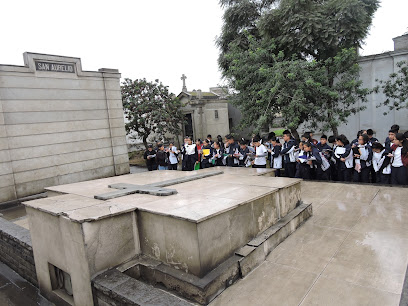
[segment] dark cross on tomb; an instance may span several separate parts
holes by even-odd
[[[188,78],[183,74],[181,78],[182,82],[183,80],[183,85],[182,92],[186,92],[187,94],[187,89],[185,80]]]
[[[107,193],[93,196],[96,199],[103,200],[107,200],[128,195],[138,193],[143,194],[147,194],[159,196],[167,196],[172,195],[177,193],[177,189],[167,189],[163,187],[165,187],[179,184],[196,180],[217,175],[223,174],[223,171],[213,171],[204,173],[165,181],[144,185],[124,184],[123,183],[108,185],[109,188],[117,189],[117,191]]]

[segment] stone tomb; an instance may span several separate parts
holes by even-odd
[[[311,205],[301,204],[299,179],[273,178],[273,169],[250,169],[218,167],[194,172],[158,171],[127,175],[47,188],[51,197],[25,203],[29,221],[38,281],[41,292],[48,298],[57,302],[64,301],[72,305],[92,305],[95,300],[106,298],[92,295],[91,279],[94,279],[94,286],[98,287],[98,278],[102,272],[115,267],[116,273],[142,278],[153,283],[160,283],[180,295],[205,305],[240,276],[244,276],[264,259],[266,255],[311,215]],[[166,196],[136,193],[103,201],[94,198],[115,191],[108,185],[123,184],[157,186],[161,183],[178,193]],[[58,277],[64,274],[64,283],[58,282]],[[167,186],[171,179],[174,184]],[[140,270],[146,271],[142,276]],[[204,177],[197,179],[198,174]]]

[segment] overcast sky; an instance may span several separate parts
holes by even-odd
[[[158,78],[176,94],[180,93],[182,86],[181,75],[186,73],[188,90],[199,89],[206,90],[221,83],[217,63],[218,51],[215,45],[215,38],[220,32],[222,24],[222,11],[218,4],[218,0],[147,0],[109,1],[73,0],[69,1],[17,0],[0,0],[0,27],[1,31],[0,50],[0,64],[23,65],[22,53],[26,51],[31,52],[81,57],[84,70],[96,70],[100,68],[115,68],[120,70],[122,77],[154,79]],[[381,8],[377,11],[371,31],[362,54],[367,55],[393,50],[393,37],[399,36],[408,31],[408,0],[383,0]]]

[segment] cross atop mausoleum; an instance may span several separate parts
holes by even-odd
[[[186,82],[184,81],[188,78],[183,74],[181,78],[182,82],[183,80],[183,85],[182,92],[187,92]]]

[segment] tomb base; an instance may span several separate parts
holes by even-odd
[[[295,179],[268,177],[274,170],[262,169],[218,168],[192,172],[160,171],[116,177],[47,188],[58,195],[49,198],[27,202],[26,207],[29,218],[37,275],[41,292],[48,297],[59,297],[71,305],[91,305],[95,297],[91,285],[92,279],[95,288],[103,288],[99,281],[103,272],[116,267],[124,275],[172,290],[179,295],[197,303],[206,304],[227,287],[245,275],[265,259],[266,255],[312,214],[311,204],[301,204],[300,193],[300,179]],[[167,196],[157,196],[153,194],[127,194],[133,185],[135,190],[151,190],[149,186],[162,184],[178,193]],[[112,191],[109,185],[130,186],[121,196],[103,201],[94,197],[98,195],[106,195]],[[63,275],[63,284],[58,283],[56,275]]]

